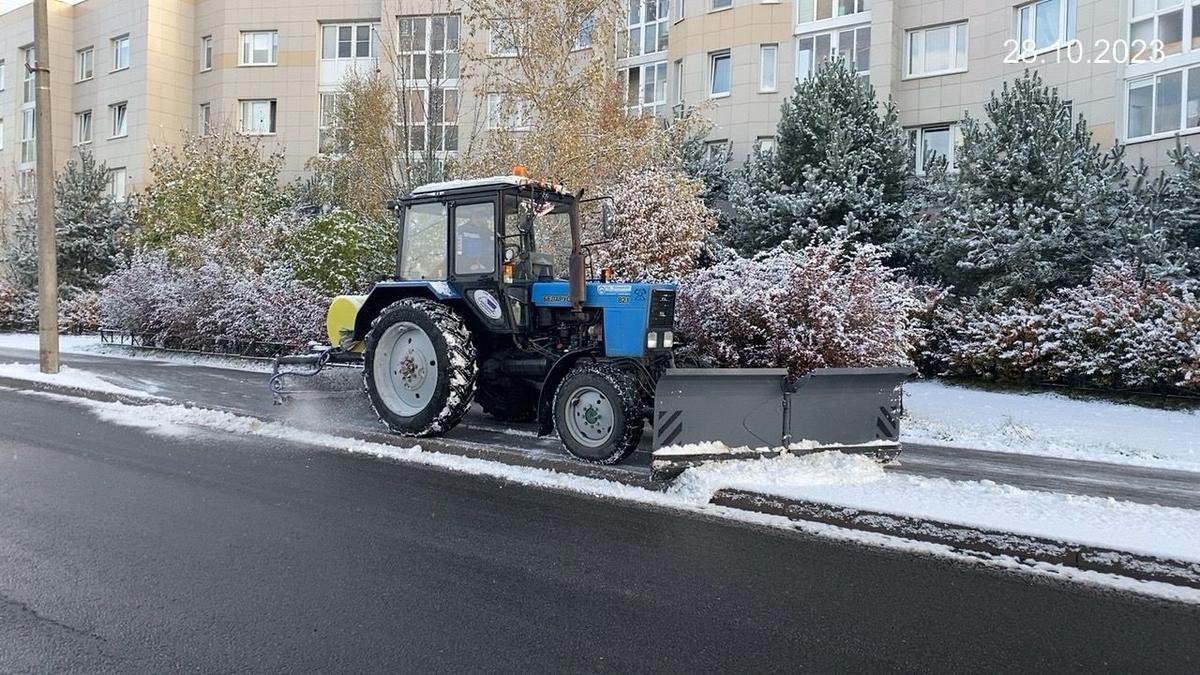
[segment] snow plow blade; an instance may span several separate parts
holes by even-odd
[[[335,368],[330,366],[353,366],[362,364],[362,358],[360,354],[326,346],[313,346],[308,354],[282,356],[275,358],[269,385],[275,404],[280,405],[297,396],[325,398],[362,395],[361,376],[357,369]],[[300,387],[298,382],[307,382],[310,386]]]
[[[789,379],[784,369],[667,369],[659,381],[655,394],[652,478],[671,479],[688,468],[715,461],[773,457],[782,453],[805,454],[834,450],[863,454],[888,462],[900,454],[898,422],[902,383],[915,371],[905,368],[822,368],[795,380]]]

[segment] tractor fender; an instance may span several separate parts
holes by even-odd
[[[548,435],[554,430],[553,415],[553,400],[559,384],[574,365],[582,358],[592,356],[598,351],[594,346],[568,352],[558,359],[551,367],[544,380],[540,390],[537,409],[538,431],[539,437]]]
[[[461,296],[449,283],[442,281],[384,281],[376,284],[363,302],[355,317],[354,330],[354,340],[362,340],[370,330],[373,320],[386,308],[397,301],[409,298],[424,298],[449,304],[454,304],[461,301]]]

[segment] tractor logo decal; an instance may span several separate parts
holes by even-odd
[[[602,284],[597,286],[597,291],[599,295],[629,295],[633,290],[632,286],[628,285]]]
[[[490,292],[480,289],[473,292],[472,297],[476,305],[482,313],[492,320],[499,320],[502,318],[502,308],[497,300]]]

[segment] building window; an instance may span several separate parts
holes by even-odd
[[[729,140],[719,140],[709,141],[705,143],[705,156],[709,161],[728,162],[732,155]]]
[[[1161,134],[1172,134],[1179,131],[1200,129],[1200,66],[1188,69],[1171,71],[1132,81],[1128,87],[1127,130],[1129,139],[1133,140]]]
[[[956,150],[959,142],[957,125],[940,125],[909,130],[910,160],[917,174],[922,175],[940,161],[945,162],[945,168],[950,171],[956,170]]]
[[[117,138],[127,136],[128,131],[127,120],[127,102],[122,102],[109,106],[111,122],[111,138]]]
[[[80,82],[92,79],[94,75],[94,47],[88,47],[78,51],[76,59],[76,81]]]
[[[775,92],[777,89],[777,64],[778,44],[760,45],[760,73],[759,92]]]
[[[684,76],[683,59],[675,60],[673,65],[674,71],[675,105],[681,107],[684,103]]]
[[[75,145],[82,145],[91,143],[92,139],[92,110],[87,110],[75,114]]]
[[[33,47],[28,47],[24,49],[24,57],[25,65],[23,83],[23,103],[28,104],[34,104],[36,97],[36,80],[34,68],[36,64],[36,54]]]
[[[324,92],[320,94],[319,129],[319,152],[326,154],[337,154],[345,152],[346,148],[344,135],[339,125],[339,107],[346,104],[348,99],[346,94],[339,92]]]
[[[729,51],[716,52],[709,55],[709,95],[715,97],[729,95],[731,87],[731,55]]]
[[[212,131],[211,103],[204,103],[199,106],[197,132],[199,136],[208,136]]]
[[[775,139],[771,136],[759,136],[755,142],[755,149],[760,153],[765,153],[774,152],[775,146]]]
[[[628,0],[627,25],[627,49],[625,55],[629,57],[659,53],[667,50],[668,44],[670,9],[669,0]]]
[[[457,15],[438,15],[422,17],[402,17],[399,22],[398,65],[400,69],[400,79],[416,83],[441,82],[459,79],[459,58],[460,20]]]
[[[109,195],[114,201],[121,202],[125,202],[127,195],[127,171],[125,167],[109,168]]]
[[[666,117],[667,62],[663,61],[629,68],[626,72],[627,98],[628,111],[632,116],[647,115]]]
[[[5,90],[6,86],[6,64],[4,59],[0,59],[0,91]]]
[[[836,55],[847,60],[851,68],[865,80],[869,77],[871,29],[869,25],[826,33],[803,36],[797,40],[796,75],[797,80],[805,79],[815,73],[817,68]]]
[[[517,30],[508,20],[496,20],[489,23],[487,55],[494,57],[516,57],[519,53],[519,38]]]
[[[797,23],[807,23],[852,15],[868,11],[870,7],[870,0],[798,0],[797,9]]]
[[[201,39],[201,53],[200,57],[201,65],[201,71],[211,70],[213,66],[213,36],[206,36]]]
[[[1200,49],[1200,3],[1195,0],[1132,0],[1130,7],[1130,33],[1131,51],[1138,50],[1133,55],[1136,60],[1149,60],[1154,40],[1161,41],[1163,55],[1169,56],[1189,51]]]
[[[277,64],[278,40],[277,31],[242,32],[242,45],[240,66],[271,66]]]
[[[0,150],[4,150],[5,140],[5,127],[4,118],[0,118]]]
[[[509,100],[499,93],[489,93],[487,100],[487,123],[490,130],[504,129],[519,131],[525,131],[531,128],[533,110],[529,101],[521,100]]]
[[[32,201],[36,193],[36,188],[35,171],[31,168],[18,171],[18,201],[25,202]]]
[[[36,159],[36,134],[35,113],[33,109],[24,109],[22,113],[21,146],[21,151],[20,164],[32,164]]]
[[[1021,50],[1023,54],[1057,48],[1073,40],[1075,36],[1076,0],[1040,0],[1017,7],[1017,32]]]
[[[402,17],[399,22],[398,65],[400,70],[403,102],[400,123],[406,136],[409,152],[455,152],[458,148],[458,118],[459,96],[457,85],[459,76],[460,18],[456,15],[435,15],[431,16]]]
[[[260,99],[256,100],[240,100],[241,113],[240,120],[240,132],[249,135],[263,135],[276,133],[277,102],[273,99]]]
[[[130,39],[128,35],[124,35],[112,39],[112,71],[117,71],[127,69],[130,63]]]
[[[732,0],[711,0],[710,11],[713,11],[728,8],[732,6]]]
[[[967,67],[968,43],[967,22],[933,27],[908,32],[906,38],[907,76],[924,76],[966,71]]]
[[[595,31],[595,12],[588,12],[581,20],[580,27],[573,49],[579,50],[591,47],[594,43]]]
[[[377,38],[377,25],[364,23],[362,24],[327,24],[322,27],[322,59],[373,58],[377,56],[378,49]]]

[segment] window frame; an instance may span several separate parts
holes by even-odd
[[[1200,64],[1189,64],[1169,69],[1129,79],[1125,83],[1124,112],[1124,123],[1121,135],[1125,143],[1132,144],[1167,139],[1200,133]],[[1160,94],[1159,90],[1160,80],[1176,74],[1181,75],[1179,104],[1180,110],[1179,127],[1159,131]],[[1133,95],[1134,90],[1147,88],[1149,82],[1150,106],[1149,133],[1134,136],[1131,127],[1133,119],[1132,111]],[[1194,87],[1197,93],[1197,111],[1195,117],[1196,125],[1189,125],[1188,112],[1189,94]]]
[[[0,91],[4,91],[6,89],[6,85],[7,67],[5,59],[0,59]]]
[[[778,87],[779,43],[767,43],[759,45],[759,74],[758,93],[778,93]],[[769,51],[771,54],[771,64],[770,81],[769,85],[765,84],[766,68],[766,56]]]
[[[266,29],[260,30],[240,31],[239,48],[239,67],[273,67],[278,65],[279,42],[277,29]],[[271,36],[271,44],[269,48],[269,61],[263,62],[257,62],[252,60],[255,53],[258,49],[254,44],[255,36],[266,35]],[[251,57],[251,60],[247,60],[247,56]]]
[[[108,105],[110,116],[110,139],[118,139],[128,137],[128,101],[122,101]],[[122,123],[118,132],[118,121]]]
[[[398,16],[396,50],[398,63],[406,63],[412,76],[418,57],[425,73],[420,78],[398,76],[404,88],[401,108],[397,112],[397,126],[405,124],[403,114],[411,117],[418,104],[421,115],[420,120],[408,119],[409,128],[400,130],[409,135],[405,143],[411,156],[431,152],[438,158],[458,153],[462,102],[460,89],[462,45],[462,16],[456,13],[433,13]],[[405,32],[398,27],[409,21],[414,28],[411,37],[416,38],[415,26],[420,22],[423,40],[418,48],[415,40],[405,49]],[[434,121],[433,96],[435,92],[442,96],[441,119]],[[434,57],[441,57],[443,78],[431,77]],[[443,33],[440,51],[434,39],[435,19],[440,19]],[[416,126],[421,128],[420,148],[413,143]],[[453,148],[447,148],[446,138],[451,128],[453,129]],[[446,114],[451,106],[454,111],[452,117]],[[453,106],[446,105],[452,98]]]
[[[970,47],[970,31],[969,20],[965,20],[928,26],[907,30],[905,34],[904,47],[904,79],[915,79],[965,73],[969,71]],[[923,65],[928,59],[928,53],[925,48],[928,44],[928,32],[943,29],[949,29],[950,33],[949,51],[951,56],[951,65],[948,69],[915,71],[915,64],[913,60],[913,44],[920,35],[922,46],[921,58]],[[960,50],[960,38],[965,44]],[[961,55],[962,64],[956,63]]]
[[[723,98],[731,96],[733,84],[732,71],[732,52],[729,48],[708,53],[708,76],[707,81],[708,97],[712,99]],[[722,59],[728,62],[727,75],[726,90],[722,92],[716,91],[717,62]]]
[[[278,102],[276,98],[257,98],[253,99],[239,99],[239,133],[246,136],[272,136],[277,134]],[[247,130],[247,111],[253,112],[255,104],[264,104],[268,105],[268,131]]]
[[[402,280],[411,281],[445,281],[449,279],[451,260],[451,249],[454,242],[451,236],[450,210],[447,203],[438,201],[423,201],[405,205],[399,229],[400,239],[397,254],[397,277]],[[442,234],[441,260],[443,274],[439,277],[411,276],[405,268],[410,250],[410,233],[409,229],[411,212],[415,209],[422,207],[440,207],[441,212]],[[428,262],[428,256],[422,256],[422,262]]]
[[[450,269],[450,276],[456,279],[461,278],[479,278],[486,279],[494,277],[499,264],[498,257],[500,248],[497,241],[497,233],[500,227],[500,219],[498,215],[496,198],[470,199],[452,202],[449,211],[449,230],[452,234],[451,242]],[[460,259],[458,210],[477,206],[488,206],[491,213],[491,268],[487,270],[463,271],[458,270]]]
[[[668,0],[625,0],[624,4],[626,9],[625,40],[626,50],[622,58],[652,57],[668,53],[672,3]],[[654,32],[654,51],[645,50],[645,42],[651,28]],[[653,7],[655,16],[654,20],[648,20],[649,14],[646,7]],[[632,37],[635,33],[638,37],[636,41]],[[637,4],[636,19],[634,9]],[[632,49],[636,43],[637,50]]]
[[[210,135],[212,130],[211,102],[205,102],[198,105],[197,136],[204,137]]]
[[[855,21],[859,19],[853,17],[869,14],[871,10],[869,0],[854,0],[855,11],[840,13],[840,3],[836,0],[831,0],[830,16],[824,17],[817,17],[818,0],[795,0],[793,8],[796,26],[833,21]],[[806,18],[804,7],[811,4],[811,10]]]
[[[6,130],[5,125],[5,118],[0,116],[0,151],[4,150],[5,144],[5,134]]]
[[[93,143],[94,133],[94,117],[92,109],[88,109],[74,113],[73,147],[79,147]],[[86,139],[84,132],[86,129]]]
[[[655,116],[661,118],[665,118],[667,114],[667,92],[670,74],[667,61],[661,60],[631,66],[621,69],[623,82],[626,88],[626,111],[632,116]],[[654,82],[655,96],[653,100],[646,100],[646,87],[650,79]],[[637,72],[637,81],[636,96],[633,95],[630,76],[633,72]],[[663,76],[660,81],[658,75],[658,70],[662,68]],[[647,79],[647,73],[651,73],[653,77]]]
[[[961,145],[961,130],[958,123],[950,122],[942,124],[931,124],[906,129],[910,140],[911,165],[915,175],[926,176],[925,153],[922,151],[925,145],[925,135],[930,132],[944,131],[948,134],[949,144],[949,153],[946,157],[947,162],[946,167],[947,172],[952,173],[957,172],[958,150]]]
[[[868,82],[870,78],[871,56],[870,46],[872,30],[871,24],[852,24],[830,30],[818,31],[796,35],[793,41],[794,71],[794,81],[799,82],[816,73],[816,69],[823,63],[836,55],[842,54],[841,41],[842,34],[849,33],[853,35],[854,47],[852,51],[852,58],[848,60],[855,68],[855,73]],[[812,40],[812,53],[816,55],[821,38],[828,38],[828,53],[822,58],[813,58],[808,68],[802,72],[800,65],[801,63],[802,43]],[[863,69],[858,62],[860,34],[865,30],[866,40],[867,68]]]
[[[357,22],[332,22],[320,24],[320,46],[321,52],[320,61],[347,61],[361,59],[374,59],[379,57],[379,23],[367,21]],[[349,56],[341,56],[340,51],[342,43],[341,32],[345,28],[350,29]],[[327,57],[325,51],[328,44],[325,33],[330,30],[334,30],[333,46],[335,54]],[[360,33],[364,27],[367,32],[367,56],[362,56],[357,53],[362,42]]]
[[[1057,51],[1077,41],[1077,20],[1078,15],[1077,0],[1033,0],[1013,7],[1014,15],[1014,32],[1018,45],[1018,56],[1025,57]],[[1037,24],[1037,6],[1052,2],[1059,2],[1058,36],[1054,42],[1044,47],[1036,47]],[[1034,41],[1035,47],[1031,52],[1024,49],[1024,44],[1027,40],[1024,32],[1027,27],[1029,31],[1030,39]],[[1029,11],[1029,20],[1022,19],[1022,12]]]
[[[505,130],[510,131],[529,131],[532,127],[532,102],[521,100],[512,100],[511,109],[506,117],[502,109],[505,104],[505,95],[497,92],[489,92],[486,97],[486,126],[489,131]]]
[[[1166,59],[1200,51],[1200,0],[1183,0],[1176,6],[1161,8],[1158,2],[1153,2],[1154,8],[1148,13],[1136,14],[1136,0],[1131,0],[1126,21],[1127,35],[1131,43],[1136,39],[1145,39],[1134,37],[1134,26],[1149,20],[1152,34],[1149,40],[1161,40],[1160,32],[1161,20],[1167,15],[1179,12],[1181,17],[1181,38],[1179,52],[1165,53]],[[1138,64],[1148,63],[1149,59],[1131,60],[1131,63]],[[1164,53],[1166,44],[1164,40]]]
[[[733,0],[709,0],[709,5],[707,11],[709,13],[728,10],[733,7]]]
[[[35,112],[32,107],[21,109],[20,155],[19,166],[30,166],[36,162],[36,144],[37,134]]]
[[[126,70],[130,68],[131,58],[131,42],[130,35],[127,33],[110,39],[111,46],[112,66],[113,66],[109,73],[113,73]],[[120,63],[122,54],[124,58],[124,64]]]
[[[108,169],[109,175],[109,189],[108,191],[110,199],[117,202],[125,202],[128,198],[128,172],[126,167],[113,167]],[[120,190],[116,190],[119,182]]]
[[[213,69],[214,43],[212,35],[208,35],[201,38],[201,63],[200,72],[206,72]]]
[[[88,81],[94,79],[95,73],[95,54],[94,45],[76,50],[75,78],[74,82],[79,83]],[[84,68],[86,60],[88,66],[86,74]]]

